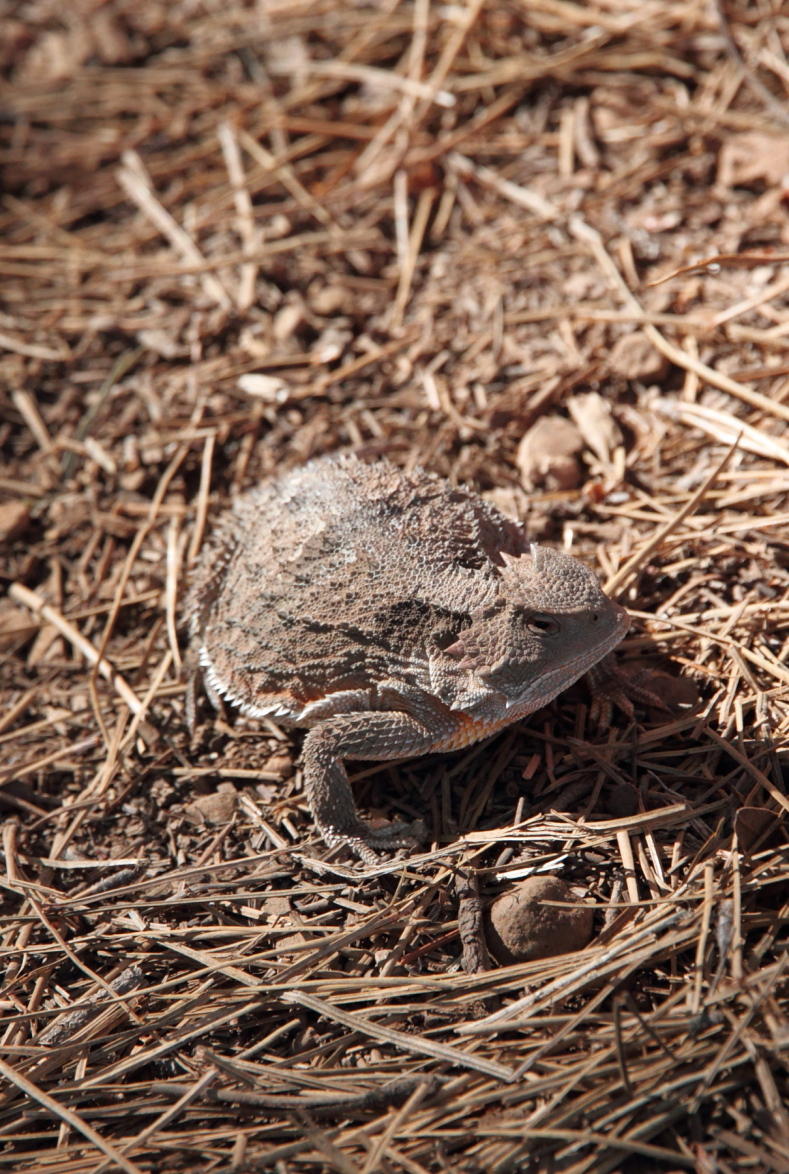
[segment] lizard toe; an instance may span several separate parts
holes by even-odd
[[[590,708],[590,721],[598,728],[605,729],[611,724],[614,706],[620,709],[632,721],[635,716],[634,703],[669,716],[686,710],[692,706],[691,692],[695,697],[695,686],[686,678],[676,678],[652,668],[646,668],[631,674],[619,668],[612,657],[608,657],[586,675],[592,695],[592,704]]]
[[[419,848],[427,836],[427,828],[423,821],[416,820],[409,824],[398,820],[375,827],[363,823],[354,833],[331,836],[332,846],[345,845],[359,858],[370,866],[379,866],[383,859],[381,853],[387,854],[401,850],[412,851]]]

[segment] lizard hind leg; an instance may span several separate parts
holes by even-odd
[[[407,758],[427,752],[435,742],[435,734],[416,718],[402,711],[370,711],[339,714],[329,717],[310,729],[304,742],[305,792],[320,834],[329,846],[346,845],[366,863],[372,866],[381,863],[376,850],[389,850],[402,847],[414,848],[418,842],[414,837],[400,834],[406,826],[394,824],[381,830],[373,829],[358,816],[343,758],[366,760]]]

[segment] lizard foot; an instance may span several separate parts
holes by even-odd
[[[323,837],[330,847],[346,846],[356,856],[370,867],[378,867],[383,861],[381,852],[387,853],[401,849],[413,850],[420,847],[427,837],[427,828],[423,820],[415,820],[409,824],[397,821],[374,827],[360,822],[353,831],[345,833],[327,830],[322,830]]]
[[[607,728],[611,723],[614,705],[622,710],[631,721],[634,717],[634,702],[658,711],[668,717],[692,709],[698,699],[694,683],[688,678],[676,678],[655,669],[646,668],[631,674],[618,667],[613,655],[609,655],[586,674],[592,697],[590,722],[599,728]]]

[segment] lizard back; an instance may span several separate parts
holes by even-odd
[[[521,529],[476,495],[418,470],[407,475],[384,460],[371,466],[348,456],[316,460],[242,496],[206,545],[194,573],[185,608],[193,643],[210,684],[222,695],[255,716],[267,713],[297,722],[303,707],[332,693],[366,688],[391,676],[421,685],[431,642],[452,641],[470,623],[469,612],[494,602],[499,595],[502,554],[517,556],[525,549]]]

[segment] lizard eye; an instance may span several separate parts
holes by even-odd
[[[530,616],[527,622],[527,626],[530,631],[536,635],[547,636],[554,636],[558,634],[560,630],[560,626],[557,620],[547,615],[535,614]]]

